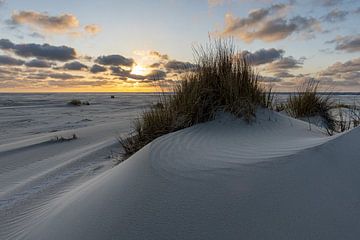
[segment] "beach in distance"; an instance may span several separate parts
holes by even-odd
[[[148,234],[159,239],[166,239],[169,227],[175,235],[185,230],[184,236],[193,237],[191,224],[197,225],[208,239],[219,239],[221,232],[199,223],[203,217],[214,219],[207,222],[230,224],[228,229],[233,236],[244,233],[242,227],[233,222],[246,217],[252,219],[246,231],[251,237],[255,230],[261,237],[272,232],[271,225],[259,232],[258,226],[272,217],[278,221],[289,221],[297,234],[304,227],[316,227],[319,221],[326,221],[328,239],[338,239],[336,233],[346,227],[342,225],[349,221],[356,227],[359,210],[355,194],[346,188],[358,175],[337,175],[343,172],[354,171],[359,168],[347,169],[355,164],[358,154],[353,147],[357,144],[358,129],[339,137],[330,137],[314,126],[310,132],[308,122],[293,119],[280,113],[263,110],[257,113],[257,120],[249,125],[227,114],[219,116],[213,121],[181,131],[159,139],[123,163],[118,164],[121,159],[118,138],[130,131],[133,119],[159,99],[159,93],[139,93],[135,94],[117,93],[51,93],[47,94],[0,94],[0,123],[2,136],[0,140],[0,239],[27,239],[27,234],[35,227],[34,235],[30,239],[63,239],[62,231],[69,231],[70,239],[95,239],[121,236],[125,239],[134,239],[134,232],[137,239],[142,239]],[[359,101],[360,95],[334,94],[334,98],[346,105]],[[68,225],[67,220],[76,216],[82,218],[82,228],[73,223]],[[89,103],[89,105],[74,106],[68,103],[74,98]],[[289,94],[278,94],[279,101],[285,101]],[[304,239],[299,235],[293,235],[290,231],[287,236],[293,239]],[[342,218],[333,219],[341,208],[345,208],[341,214]],[[99,224],[111,224],[102,230],[95,227]],[[277,205],[285,205],[281,213],[276,212]],[[219,200],[224,201],[223,209],[215,204]],[[133,185],[120,187],[128,181],[135,181]],[[86,234],[81,231],[84,225],[89,230]],[[117,224],[126,227],[127,231],[117,228]],[[308,214],[304,219],[300,217],[304,211]],[[340,160],[332,156],[345,155]],[[307,184],[301,188],[302,178]],[[195,208],[196,216],[188,207]],[[324,150],[329,159],[322,156]],[[288,181],[284,185],[276,181]],[[271,178],[273,182],[262,182]],[[71,210],[62,211],[63,206]],[[108,233],[107,227],[114,229]],[[180,222],[183,217],[187,223]],[[192,194],[185,193],[188,189]]]

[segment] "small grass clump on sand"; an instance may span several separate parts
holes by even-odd
[[[216,112],[221,111],[227,111],[250,122],[255,116],[256,108],[260,106],[266,107],[270,106],[271,97],[271,93],[266,93],[265,89],[259,82],[259,76],[240,53],[236,51],[234,45],[231,41],[221,40],[217,40],[205,46],[195,49],[195,63],[194,68],[186,75],[184,80],[174,87],[173,94],[163,94],[159,103],[152,106],[139,117],[135,122],[133,135],[119,140],[124,149],[124,156],[128,157],[156,138],[168,133],[176,131],[193,125],[199,123],[208,121],[214,118]]]
[[[324,121],[329,132],[335,131],[336,125],[335,121],[329,111],[335,107],[333,100],[331,98],[331,94],[325,95],[319,95],[318,90],[319,83],[313,79],[309,81],[305,81],[300,87],[296,93],[290,96],[286,104],[285,103],[285,108],[289,115],[295,118],[307,118],[320,116]]]
[[[74,133],[71,137],[55,136],[54,140],[53,138],[52,141],[53,142],[66,142],[78,139],[78,136],[75,134]]]
[[[87,101],[82,101],[78,99],[74,99],[72,100],[67,104],[75,106],[87,105],[89,105],[91,104]]]

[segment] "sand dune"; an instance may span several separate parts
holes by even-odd
[[[48,133],[35,137],[31,137],[5,144],[0,145],[0,157],[1,161],[0,176],[0,239],[14,239],[25,229],[33,225],[34,219],[41,217],[57,202],[57,199],[65,193],[87,181],[96,175],[104,172],[114,166],[113,158],[111,160],[111,151],[118,151],[118,142],[117,140],[118,132],[113,129],[121,129],[121,124],[115,123],[109,123],[101,125],[91,126],[74,130],[69,130],[53,133]],[[70,137],[75,131],[79,138],[75,140],[60,142],[53,140],[56,136]]]
[[[32,224],[12,229],[18,239],[277,239],[357,239],[360,234],[360,191],[357,185],[360,181],[359,171],[360,167],[358,141],[360,137],[360,129],[355,129],[347,133],[333,137],[328,137],[313,125],[310,132],[308,123],[296,120],[268,111],[259,111],[257,120],[250,125],[226,115],[221,116],[214,121],[194,126],[162,137],[149,144],[125,162],[80,185],[52,203],[51,208],[42,208],[41,217],[33,218]]]

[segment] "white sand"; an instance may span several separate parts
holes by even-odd
[[[26,210],[23,214],[32,216],[31,223],[24,224],[15,219],[8,223],[4,239],[132,239],[315,239],[360,239],[360,150],[359,146],[360,128],[334,137],[328,137],[312,125],[311,132],[307,123],[264,110],[259,112],[255,123],[248,125],[240,120],[224,115],[214,121],[198,125],[161,137],[145,147],[125,162],[81,184],[76,188],[47,203],[46,207],[41,206],[37,209]],[[1,225],[0,230],[6,229]]]
[[[109,94],[0,94],[0,239],[17,239],[28,227],[32,227],[34,222],[60,201],[63,195],[116,165],[114,161],[120,151],[118,137],[128,132],[133,118],[156,97],[152,95],[128,94],[116,94],[116,99],[111,99]],[[67,105],[68,100],[73,98],[77,98],[91,102],[90,106],[75,107]],[[56,137],[70,137],[75,133],[79,139],[66,142],[51,141]]]

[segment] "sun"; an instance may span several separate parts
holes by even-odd
[[[144,67],[139,65],[136,65],[136,66],[132,68],[131,74],[140,75],[146,75],[147,71],[148,70]]]

